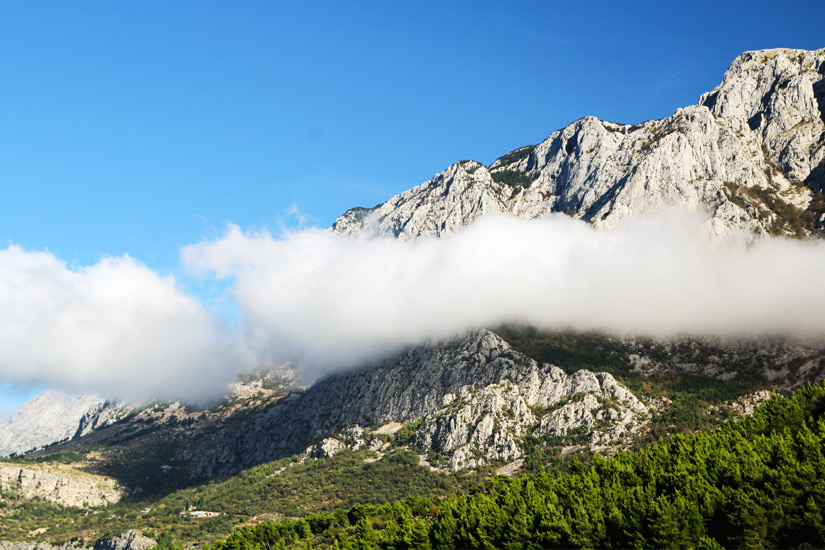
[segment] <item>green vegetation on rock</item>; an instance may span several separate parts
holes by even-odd
[[[514,188],[525,188],[531,185],[532,181],[527,175],[521,172],[513,170],[505,170],[507,169],[498,171],[492,173],[492,177],[495,182],[504,184]]]
[[[537,146],[538,145],[531,145],[529,146],[522,147],[508,153],[497,159],[497,161],[501,166],[505,166],[516,163],[530,156]]]

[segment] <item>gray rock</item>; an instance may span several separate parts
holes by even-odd
[[[261,415],[241,433],[225,434],[190,458],[194,474],[205,477],[303,452],[317,456],[334,454],[344,447],[362,448],[368,438],[362,427],[378,428],[392,422],[407,424],[422,419],[421,431],[416,435],[416,445],[423,450],[432,448],[457,457],[451,459],[450,468],[471,467],[490,460],[507,460],[520,457],[517,438],[529,433],[540,419],[533,411],[552,406],[580,393],[591,393],[603,400],[618,404],[627,414],[617,421],[629,425],[631,416],[642,422],[647,413],[645,406],[607,374],[581,371],[569,376],[553,365],[541,364],[511,349],[507,343],[492,332],[478,329],[452,340],[413,347],[395,357],[370,367],[336,374],[319,381],[302,394],[284,400]],[[320,447],[305,449],[309,441],[323,439]]]
[[[343,450],[347,449],[347,445],[343,442],[334,438],[324,438],[317,446],[307,449],[307,454],[316,459],[330,458],[341,452]]]
[[[75,395],[53,390],[47,390],[33,398],[13,412],[8,422],[0,424],[0,458],[40,448],[59,441],[67,440],[84,435],[92,430],[114,422],[124,410],[116,403],[94,395]]]
[[[115,480],[107,477],[90,474],[59,465],[29,464],[22,466],[10,463],[0,463],[0,484],[3,488],[15,491],[27,499],[37,498],[67,506],[97,506],[120,501],[121,493]]]
[[[71,439],[84,436],[96,430],[114,423],[131,410],[131,406],[126,405],[117,401],[109,399],[101,403],[98,403],[89,408],[79,421],[77,430]]]
[[[631,126],[585,117],[557,131],[533,149],[485,167],[475,161],[458,162],[430,180],[372,209],[353,209],[341,216],[330,229],[338,233],[388,235],[404,239],[427,235],[446,236],[490,212],[503,212],[531,220],[558,211],[587,221],[600,228],[611,228],[621,219],[671,208],[708,211],[710,218],[708,229],[710,238],[722,240],[742,231],[759,237],[773,229],[778,216],[770,205],[734,188],[762,190],[791,205],[804,209],[811,200],[810,188],[825,188],[825,49],[814,51],[780,49],[744,53],[733,62],[720,85],[700,98],[699,104],[677,110],[672,116]],[[524,179],[514,187],[499,180],[508,172]]]
[[[451,469],[474,468],[492,460],[508,462],[523,457],[520,440],[525,435],[566,435],[573,429],[585,430],[591,445],[598,445],[610,450],[629,444],[633,436],[644,427],[649,416],[647,408],[634,396],[607,373],[596,374],[582,370],[569,377],[551,365],[541,365],[538,369],[514,383],[507,379],[474,391],[463,387],[457,399],[448,399],[446,408],[424,418],[414,443],[421,450],[433,450],[448,457],[446,465]]]
[[[150,538],[143,535],[142,531],[134,530],[130,530],[118,536],[110,539],[101,539],[94,547],[95,550],[146,550],[157,545],[157,542]]]
[[[130,530],[118,536],[110,539],[102,539],[96,543],[93,547],[87,547],[77,542],[69,542],[62,544],[53,544],[45,542],[16,542],[0,541],[0,550],[93,550],[137,550],[146,550],[157,545],[156,541],[145,536],[141,531],[134,530]]]

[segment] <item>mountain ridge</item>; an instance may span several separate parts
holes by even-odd
[[[603,121],[588,115],[556,131],[538,145],[521,147],[499,158],[487,167],[476,161],[460,161],[429,180],[373,208],[355,208],[343,213],[330,228],[341,235],[373,234],[408,239],[426,235],[444,236],[495,210],[531,220],[558,211],[608,230],[621,219],[667,208],[705,209],[710,217],[708,229],[712,238],[724,240],[736,232],[748,232],[756,238],[770,234],[807,235],[821,231],[825,222],[825,203],[821,195],[825,182],[825,51],[777,49],[743,53],[735,59],[717,87],[701,96],[697,105],[677,109],[671,117],[630,125]]]

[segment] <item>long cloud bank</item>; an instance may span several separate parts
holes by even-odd
[[[597,231],[585,223],[563,216],[527,221],[503,215],[490,215],[444,239],[424,238],[409,242],[388,238],[346,238],[321,230],[302,231],[277,239],[266,233],[246,233],[232,226],[221,239],[186,247],[181,255],[192,274],[234,280],[234,296],[244,317],[239,341],[255,355],[272,360],[297,358],[316,374],[363,362],[410,344],[450,336],[470,328],[494,326],[506,322],[521,322],[548,328],[592,329],[662,337],[677,334],[748,336],[775,333],[825,334],[825,247],[822,243],[772,239],[747,247],[742,243],[709,247],[703,220],[692,215],[675,214],[634,222],[608,232]]]
[[[317,228],[274,237],[269,232],[245,232],[231,225],[222,237],[183,248],[182,261],[191,275],[229,283],[205,286],[226,289],[238,307],[238,330],[230,335],[220,329],[228,323],[209,314],[199,299],[182,291],[172,277],[162,277],[129,256],[103,259],[95,265],[73,270],[49,252],[31,252],[11,245],[0,253],[0,379],[131,398],[146,397],[202,401],[221,394],[241,369],[293,360],[303,367],[307,380],[335,369],[361,364],[415,343],[456,335],[467,329],[516,322],[547,328],[590,329],[655,336],[681,334],[745,336],[791,333],[825,337],[825,243],[770,239],[754,244],[708,245],[704,220],[677,214],[630,223],[610,231],[596,231],[587,224],[562,216],[530,221],[491,214],[449,237],[402,241],[390,238],[346,238]]]

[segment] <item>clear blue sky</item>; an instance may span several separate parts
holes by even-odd
[[[295,225],[295,217],[287,214],[293,204],[315,225],[327,226],[347,207],[373,205],[427,179],[459,159],[476,159],[486,164],[516,147],[541,141],[554,130],[586,114],[627,124],[666,116],[716,85],[730,62],[744,50],[780,47],[814,49],[825,47],[825,2],[808,2],[432,2],[235,2],[146,0],[138,2],[4,2],[0,12],[0,239],[34,250],[47,249],[74,266],[88,265],[107,255],[129,254],[162,273],[177,273],[179,247],[221,233],[227,221],[245,228]]]

